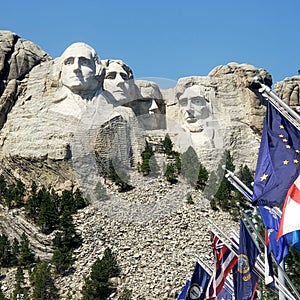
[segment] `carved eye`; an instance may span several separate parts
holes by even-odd
[[[70,65],[74,63],[74,58],[73,57],[69,57],[71,58],[68,58],[64,61],[64,65]]]
[[[116,72],[109,72],[111,73],[107,73],[105,77],[105,79],[115,79],[116,77]]]
[[[80,64],[84,66],[90,66],[91,65],[91,61],[87,58],[80,58]]]
[[[201,99],[200,99],[196,98],[198,99],[193,99],[191,102],[196,105],[201,105],[202,102]]]
[[[129,77],[127,73],[120,73],[120,77],[121,76],[123,80],[129,80]]]
[[[181,99],[180,101],[179,99],[179,104],[182,106],[187,106],[188,102],[188,100],[186,99]]]

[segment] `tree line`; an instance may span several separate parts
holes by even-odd
[[[53,249],[53,254],[50,262],[42,261],[36,257],[31,249],[27,236],[23,233],[20,239],[15,238],[11,241],[5,234],[0,235],[0,268],[7,268],[16,267],[14,286],[14,290],[11,292],[10,299],[59,300],[59,295],[58,290],[55,285],[55,277],[68,275],[71,267],[74,262],[73,252],[81,243],[81,237],[76,231],[72,215],[89,204],[83,197],[79,189],[74,192],[70,190],[64,190],[60,195],[52,189],[48,189],[44,187],[38,188],[34,182],[30,190],[30,194],[26,193],[25,186],[19,179],[14,183],[8,184],[5,180],[4,176],[0,174],[0,203],[10,209],[23,207],[28,218],[32,220],[41,230],[45,234],[49,234],[55,231],[55,235],[52,241]],[[115,290],[110,280],[111,276],[119,276],[120,270],[115,255],[108,247],[104,252],[102,259],[98,258],[92,266],[90,274],[83,279],[85,283],[82,292],[83,296],[82,299],[106,299]],[[120,295],[119,300],[131,300],[131,290],[125,289]],[[5,276],[1,274],[0,281],[0,300],[7,299],[1,289],[1,280]],[[29,284],[25,282],[24,272],[26,269],[29,274]]]

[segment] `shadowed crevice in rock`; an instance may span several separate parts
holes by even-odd
[[[17,100],[18,96],[23,93],[26,85],[22,86],[21,82],[26,79],[26,77],[32,69],[35,66],[44,61],[50,60],[50,56],[34,43],[23,39],[14,33],[9,31],[0,31],[0,129],[2,128],[7,119],[7,115],[11,110]]]

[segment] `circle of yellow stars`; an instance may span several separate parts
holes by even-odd
[[[286,144],[285,148],[287,149],[291,149],[291,147],[288,143],[288,138],[287,140],[283,134],[279,134],[279,138],[281,138],[284,144],[285,142]],[[265,173],[260,177],[260,181],[264,181],[268,178],[268,174],[265,174]],[[291,162],[289,160],[285,160],[281,163],[283,163],[283,165],[287,165]],[[297,164],[299,163],[299,160],[294,158],[292,163]],[[295,149],[295,151],[298,155],[300,152],[300,150],[299,149]],[[280,129],[284,129],[284,126],[282,125],[279,126]]]

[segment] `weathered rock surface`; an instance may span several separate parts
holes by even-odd
[[[0,129],[6,120],[7,113],[11,110],[19,95],[23,94],[21,82],[33,67],[43,61],[49,60],[52,58],[38,46],[31,42],[21,38],[14,33],[9,31],[0,31]]]
[[[213,229],[212,221],[226,232],[230,232],[233,227],[237,231],[237,226],[226,213],[215,213],[209,209],[209,202],[198,193],[193,192],[191,188],[182,181],[177,185],[166,184],[162,178],[148,178],[132,174],[131,181],[136,187],[128,193],[118,193],[109,187],[108,192],[110,198],[93,207],[88,207],[78,213],[75,217],[75,223],[83,238],[83,244],[76,252],[75,273],[57,281],[58,286],[62,287],[62,300],[70,290],[74,299],[80,299],[79,291],[83,284],[82,278],[87,275],[91,266],[97,258],[102,256],[105,248],[109,247],[116,252],[122,271],[117,281],[119,293],[126,287],[133,290],[133,299],[140,299],[144,296],[148,299],[174,299],[190,276],[198,255],[210,267],[213,261],[210,243],[210,236],[209,229]],[[192,193],[194,204],[187,204],[187,193]]]
[[[166,113],[167,115],[167,126],[170,135],[174,140],[180,152],[186,150],[189,145],[193,146],[201,162],[211,170],[215,168],[217,160],[219,161],[224,149],[228,149],[233,155],[236,165],[246,164],[254,170],[260,138],[260,133],[262,129],[263,119],[265,112],[265,106],[262,105],[263,99],[249,88],[255,76],[260,76],[269,84],[271,84],[271,79],[269,74],[264,70],[258,69],[251,65],[245,64],[231,63],[225,66],[219,66],[214,69],[206,76],[195,76],[178,79],[179,80],[173,92],[168,90],[166,95],[171,98],[166,99],[167,105]],[[185,92],[195,86],[198,86],[198,102],[202,99],[206,104],[197,105],[200,112],[197,122],[191,123],[186,123],[182,118],[182,111],[186,112],[186,108],[181,103],[182,100],[186,101]],[[196,100],[196,96],[190,94],[190,97]]]
[[[23,233],[28,237],[31,247],[35,254],[36,258],[40,258],[41,260],[45,260],[49,261],[51,259],[53,251],[52,248],[52,243],[53,235],[48,235],[42,234],[38,228],[26,217],[24,211],[19,209],[9,210],[5,209],[1,204],[0,207],[0,219],[1,217],[0,226],[0,233],[6,235],[11,238],[12,242],[12,236],[20,240]]]
[[[126,287],[133,290],[133,299],[174,299],[190,276],[197,256],[211,266],[212,260],[209,231],[212,227],[211,220],[226,233],[237,226],[227,213],[210,211],[208,200],[194,190],[181,177],[176,185],[169,185],[163,178],[165,163],[161,151],[163,139],[167,133],[174,143],[175,150],[183,153],[192,145],[199,159],[210,171],[216,169],[225,149],[231,152],[236,166],[245,164],[254,170],[265,111],[264,100],[251,88],[253,76],[258,76],[268,85],[272,84],[271,75],[265,70],[246,64],[232,63],[214,68],[207,76],[193,76],[180,79],[175,88],[161,91],[155,83],[137,80],[136,85],[140,96],[126,101],[126,106],[114,107],[105,97],[105,93],[100,93],[91,101],[85,101],[81,98],[64,94],[59,81],[61,62],[57,59],[53,60],[37,46],[9,32],[0,32],[0,161],[1,165],[0,172],[10,179],[19,178],[28,186],[34,181],[60,190],[78,185],[92,200],[92,204],[76,214],[74,220],[77,229],[83,237],[83,244],[75,252],[74,273],[56,279],[56,284],[60,289],[61,299],[80,299],[80,292],[85,276],[89,274],[90,268],[97,258],[102,256],[105,248],[109,247],[116,252],[122,271],[120,277],[114,279],[120,292]],[[0,233],[19,238],[22,233],[26,233],[37,256],[47,260],[51,257],[51,236],[45,236],[24,217],[22,210],[9,211],[0,207]],[[126,193],[119,193],[110,183],[104,183],[102,173],[107,171],[109,160],[124,167],[130,175],[129,183],[135,187]],[[146,141],[152,146],[160,169],[154,176],[144,177],[136,172],[135,168]],[[291,104],[299,104],[298,77],[276,85],[281,96]],[[13,272],[9,271],[2,285],[8,296],[13,286]],[[106,194],[97,194],[98,182],[106,189]],[[187,204],[187,194],[192,194],[194,204]],[[78,117],[77,111],[85,113]]]
[[[298,110],[299,112],[300,98],[300,90],[299,92],[300,86],[300,75],[296,75],[296,76],[284,79],[284,80],[275,84],[274,90],[279,97],[293,108]]]
[[[46,186],[58,186],[69,180],[78,183],[82,177],[87,180],[87,173],[91,173],[95,176],[99,176],[95,160],[95,142],[100,128],[106,124],[110,127],[115,117],[120,116],[123,121],[123,132],[127,132],[126,138],[122,139],[124,148],[129,149],[133,159],[138,160],[142,143],[138,142],[140,133],[133,134],[133,131],[137,131],[137,126],[134,121],[135,117],[131,109],[124,107],[115,108],[105,100],[104,96],[100,94],[91,101],[81,99],[77,97],[67,98],[58,85],[58,61],[45,62],[37,66],[30,72],[25,95],[19,98],[16,104],[10,113],[7,121],[0,134],[0,142],[1,146],[0,155],[2,163],[2,172],[6,174],[12,173],[14,177],[19,178],[27,184],[34,179]],[[83,112],[79,119],[74,113],[76,107]],[[110,136],[113,142],[113,131]],[[74,110],[68,111],[68,106]]]

